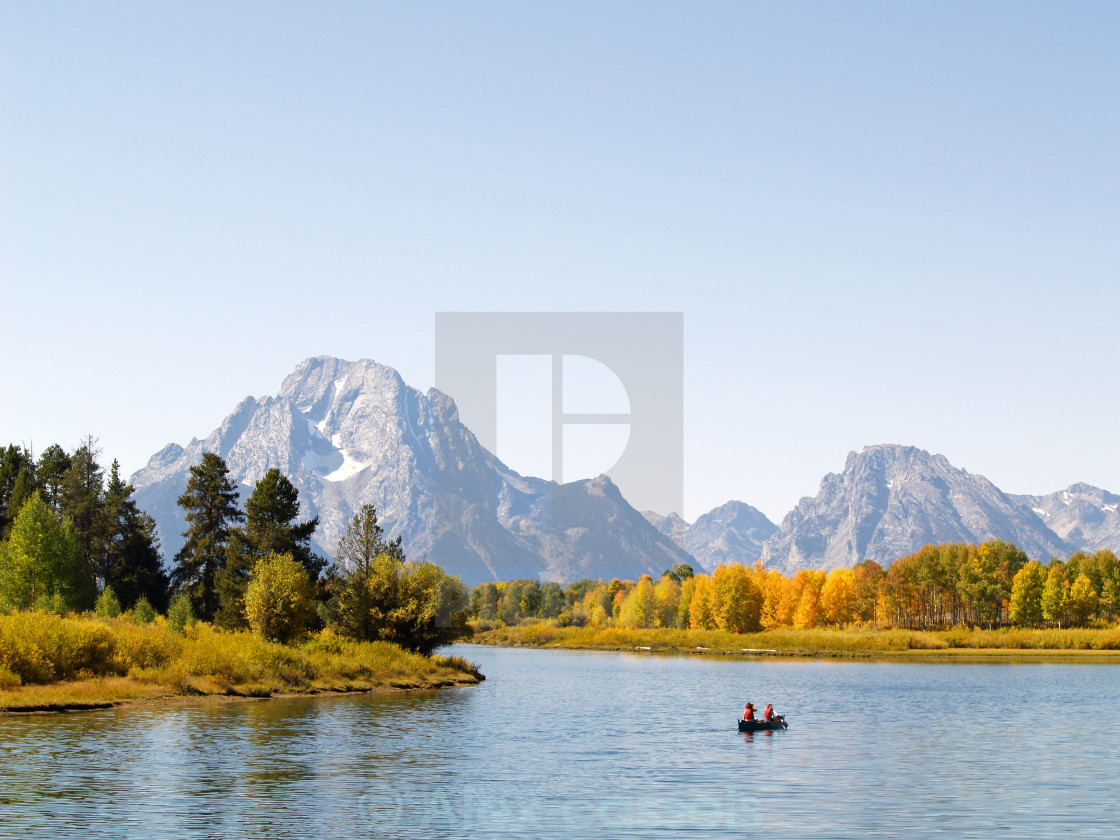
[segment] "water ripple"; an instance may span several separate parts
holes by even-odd
[[[1120,670],[1100,665],[971,665],[757,661],[463,648],[490,677],[480,687],[394,696],[357,696],[112,710],[67,716],[0,719],[0,837],[311,837],[643,838],[694,837],[852,838],[1035,837],[1061,833],[1069,837],[1112,837],[1120,815],[1112,788],[1118,772]],[[789,713],[787,732],[737,734],[732,719],[748,698]]]

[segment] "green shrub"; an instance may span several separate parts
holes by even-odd
[[[121,604],[110,586],[107,586],[97,598],[94,611],[96,615],[109,618],[115,618],[121,614]]]
[[[61,616],[66,614],[70,611],[65,597],[59,592],[43,595],[37,598],[32,607],[35,611],[52,613]]]
[[[169,627],[176,632],[180,632],[195,623],[195,617],[189,597],[184,593],[177,596],[172,602],[169,608],[167,618]]]
[[[141,595],[132,609],[132,622],[138,625],[149,624],[154,620],[157,614],[154,608],[145,596]]]

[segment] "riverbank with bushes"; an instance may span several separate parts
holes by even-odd
[[[42,611],[22,611],[0,616],[0,712],[61,711],[107,707],[124,703],[200,696],[263,697],[320,693],[424,689],[475,684],[485,679],[474,665],[459,657],[425,656],[384,641],[355,641],[325,630],[291,644],[276,643],[249,631],[225,631],[202,622],[174,630],[162,616],[148,623],[135,623],[127,616],[63,615]]]
[[[1068,657],[1080,659],[1096,658],[1120,663],[1120,629],[974,629],[958,627],[940,631],[859,628],[843,629],[816,628],[808,629],[781,628],[755,633],[665,628],[564,627],[544,622],[494,627],[480,621],[473,644],[585,650],[599,650],[757,657],[774,656],[832,658],[1043,658]]]

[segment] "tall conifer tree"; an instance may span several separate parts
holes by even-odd
[[[44,501],[56,511],[61,509],[63,484],[66,475],[72,464],[71,458],[59,444],[52,444],[46,448],[40,456],[36,466],[36,482]]]
[[[151,517],[139,509],[133,497],[134,487],[120,479],[118,461],[113,460],[106,489],[105,505],[108,528],[108,559],[105,586],[111,586],[125,608],[131,608],[142,596],[161,613],[167,609],[169,581],[162,565],[155,523]]]
[[[183,534],[186,542],[175,558],[172,581],[176,590],[189,594],[196,617],[212,622],[218,610],[217,578],[225,564],[226,550],[229,543],[231,524],[245,519],[238,505],[239,497],[224,460],[215,453],[205,453],[200,463],[190,468],[190,478],[186,489],[176,502],[184,509],[187,527]]]
[[[103,479],[103,470],[96,460],[100,453],[96,446],[96,439],[89,436],[71,457],[71,464],[63,479],[61,490],[61,511],[64,516],[69,517],[77,529],[79,552],[91,575],[103,582],[107,576],[107,541]]]
[[[25,501],[33,488],[34,464],[30,454],[21,447],[12,444],[0,451],[0,540],[7,536],[18,513],[19,506]],[[21,474],[25,476],[21,484]]]
[[[231,531],[225,565],[218,579],[219,601],[218,623],[226,627],[247,627],[244,605],[244,596],[254,562],[270,554],[288,554],[305,569],[312,581],[317,579],[326,561],[311,551],[310,540],[318,524],[318,517],[302,523],[296,523],[300,510],[297,488],[275,468],[271,468],[256,484],[245,505],[245,525]]]

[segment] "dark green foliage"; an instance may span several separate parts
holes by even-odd
[[[71,457],[71,465],[63,478],[61,492],[61,513],[72,521],[77,529],[79,552],[91,575],[104,582],[107,571],[107,525],[105,518],[103,471],[97,461],[96,440],[89,436]]]
[[[694,576],[694,571],[690,564],[685,563],[674,565],[671,569],[664,572],[662,577],[668,577],[679,585],[685,580]]]
[[[500,597],[497,583],[490,582],[477,586],[471,593],[471,613],[477,618],[485,620],[494,620],[497,616],[498,605]]]
[[[511,595],[511,599],[516,598],[517,608],[522,615],[539,615],[542,595],[542,588],[540,582],[535,580],[529,580],[521,584],[520,591],[514,592],[507,589],[507,594]]]
[[[318,524],[318,517],[296,524],[300,511],[297,488],[278,469],[272,468],[256,485],[245,507],[246,520],[242,532],[250,548],[261,557],[269,553],[291,554],[292,558],[303,566],[312,580],[317,579],[326,562],[310,550],[310,540]]]
[[[539,614],[542,618],[549,619],[558,618],[561,611],[566,607],[566,599],[562,588],[558,582],[547,582],[541,588]]]
[[[29,452],[18,446],[12,444],[0,451],[0,539],[6,538],[22,504],[30,495],[30,491],[34,489],[34,463]]]
[[[220,605],[216,617],[217,623],[226,628],[246,627],[244,596],[254,563],[271,553],[289,555],[303,567],[312,581],[317,579],[325,564],[323,559],[310,550],[310,540],[318,524],[318,517],[302,523],[296,523],[300,510],[297,488],[275,468],[271,468],[256,485],[245,505],[245,526],[231,531],[224,567],[218,577],[217,583]]]
[[[61,508],[64,479],[72,464],[71,457],[57,444],[52,444],[41,454],[36,467],[36,481],[45,502],[58,512]]]
[[[35,495],[61,528],[69,528],[82,572],[65,586],[56,590],[64,603],[92,607],[92,596],[86,588],[99,582],[127,607],[142,595],[162,609],[167,605],[168,579],[162,567],[154,521],[137,507],[132,497],[135,490],[120,479],[118,462],[112,464],[108,485],[104,486],[103,471],[97,460],[96,440],[90,437],[70,456],[58,445],[49,446],[35,463],[29,453],[12,446],[0,452],[0,486],[7,469],[20,467],[5,499],[7,510],[18,511]],[[49,552],[57,554],[58,540],[49,541]]]
[[[481,584],[470,592],[470,613],[476,618],[487,621],[501,620],[505,624],[515,625],[524,619],[562,619],[566,614],[569,618],[574,606],[581,603],[586,595],[602,585],[602,580],[584,579],[563,587],[557,582],[542,583],[529,579],[521,579],[506,582]]]
[[[168,603],[169,580],[162,564],[155,522],[152,518],[138,508],[133,497],[134,488],[119,477],[119,463],[115,459],[111,465],[104,506],[107,529],[106,563],[104,571],[104,584],[112,587],[125,607],[129,608],[141,598],[160,611],[166,610]]]
[[[540,617],[543,597],[543,588],[539,581],[528,579],[521,579],[507,582],[501,590],[497,608],[498,617],[507,624],[516,624],[521,618],[530,617]]]
[[[176,590],[189,596],[195,615],[207,621],[212,621],[218,609],[217,577],[224,565],[230,537],[231,524],[243,520],[244,516],[238,506],[238,491],[228,475],[228,469],[223,459],[215,453],[205,453],[200,463],[190,468],[190,478],[186,489],[176,502],[184,509],[187,527],[183,534],[186,542],[175,558],[172,582]]]
[[[403,559],[400,540],[386,542],[373,505],[364,505],[351,521],[339,542],[334,563],[328,571],[327,584],[331,596],[328,613],[330,620],[344,635],[361,640],[370,640],[377,637],[373,623],[370,581],[376,559],[382,555]]]
[[[362,640],[382,639],[417,652],[429,655],[434,649],[471,635],[467,623],[468,594],[458,577],[448,576],[440,567],[428,562],[410,562],[405,559],[399,539],[386,542],[373,506],[367,504],[353,519],[339,544],[335,562],[328,578],[331,596],[328,614],[332,624],[341,634]]]
[[[582,601],[586,594],[592,591],[602,584],[602,580],[582,579],[571,584],[564,590],[567,601],[567,608],[569,612],[574,605]]]
[[[155,618],[157,614],[156,610],[146,597],[140,596],[133,607],[132,612],[132,622],[138,625],[151,623]]]
[[[12,487],[7,504],[7,512],[14,519],[18,514],[24,503],[29,500],[35,489],[33,473],[33,465],[21,468]]]

